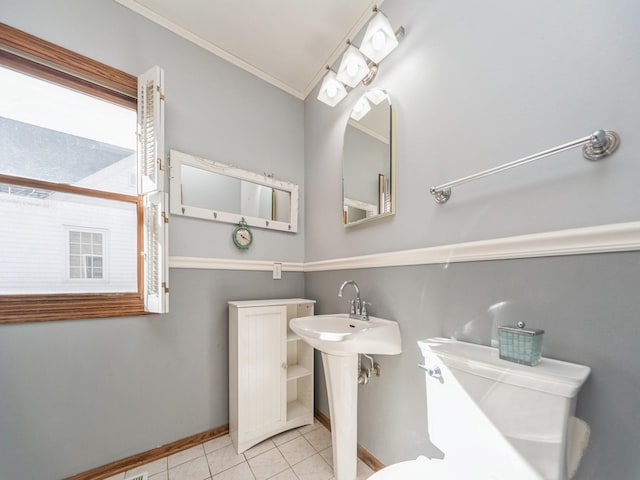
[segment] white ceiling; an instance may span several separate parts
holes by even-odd
[[[114,0],[123,5],[300,99],[304,99],[326,72],[326,66],[334,63],[345,50],[347,40],[353,38],[372,16],[372,8],[383,0],[226,0]]]

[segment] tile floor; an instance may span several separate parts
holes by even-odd
[[[310,425],[288,431],[269,439],[238,455],[228,435],[212,440],[188,449],[108,478],[107,480],[123,480],[133,475],[148,471],[148,480],[333,480],[331,438],[330,432],[319,422]],[[365,480],[374,472],[358,459],[358,480]]]

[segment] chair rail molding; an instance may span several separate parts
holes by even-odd
[[[379,253],[352,257],[305,262],[285,262],[278,260],[242,260],[170,256],[169,261],[170,268],[183,268],[229,270],[272,271],[274,263],[282,263],[282,270],[293,272],[310,272],[434,264],[557,256],[635,251],[640,250],[640,221],[629,222],[561,230],[422,248]]]
[[[274,263],[278,263],[282,264],[282,271],[297,272],[302,272],[304,264],[300,262],[286,262],[279,260],[243,260],[199,257],[175,256],[169,256],[169,268],[197,269],[228,270],[253,271],[273,271]]]

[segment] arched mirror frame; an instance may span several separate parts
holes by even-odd
[[[396,184],[395,180],[396,174],[396,130],[395,112],[389,94],[383,89],[371,89],[363,94],[356,103],[348,118],[345,128],[345,135],[343,149],[342,174],[342,186],[343,208],[342,218],[344,227],[352,227],[395,215],[396,205]],[[377,183],[377,201],[371,202],[369,198],[364,200],[350,197],[348,193],[350,188],[349,179],[345,179],[348,163],[347,155],[350,147],[347,143],[350,128],[365,134],[378,142],[385,142],[384,136],[368,128],[353,118],[363,99],[367,100],[372,110],[383,107],[383,101],[388,107],[388,117],[389,121],[388,132],[388,170],[381,172],[377,168],[370,172],[364,172],[360,177],[373,184]],[[367,99],[372,94],[372,92],[384,93],[385,99],[377,105]],[[356,211],[365,217],[350,221],[350,212]]]

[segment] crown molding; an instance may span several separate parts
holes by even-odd
[[[177,35],[208,51],[228,62],[250,73],[268,83],[280,89],[301,100],[305,99],[307,95],[307,91],[299,91],[286,83],[270,75],[259,68],[251,64],[210,42],[204,39],[198,35],[144,6],[134,0],[114,0],[119,4],[146,18],[151,21],[167,29]]]

